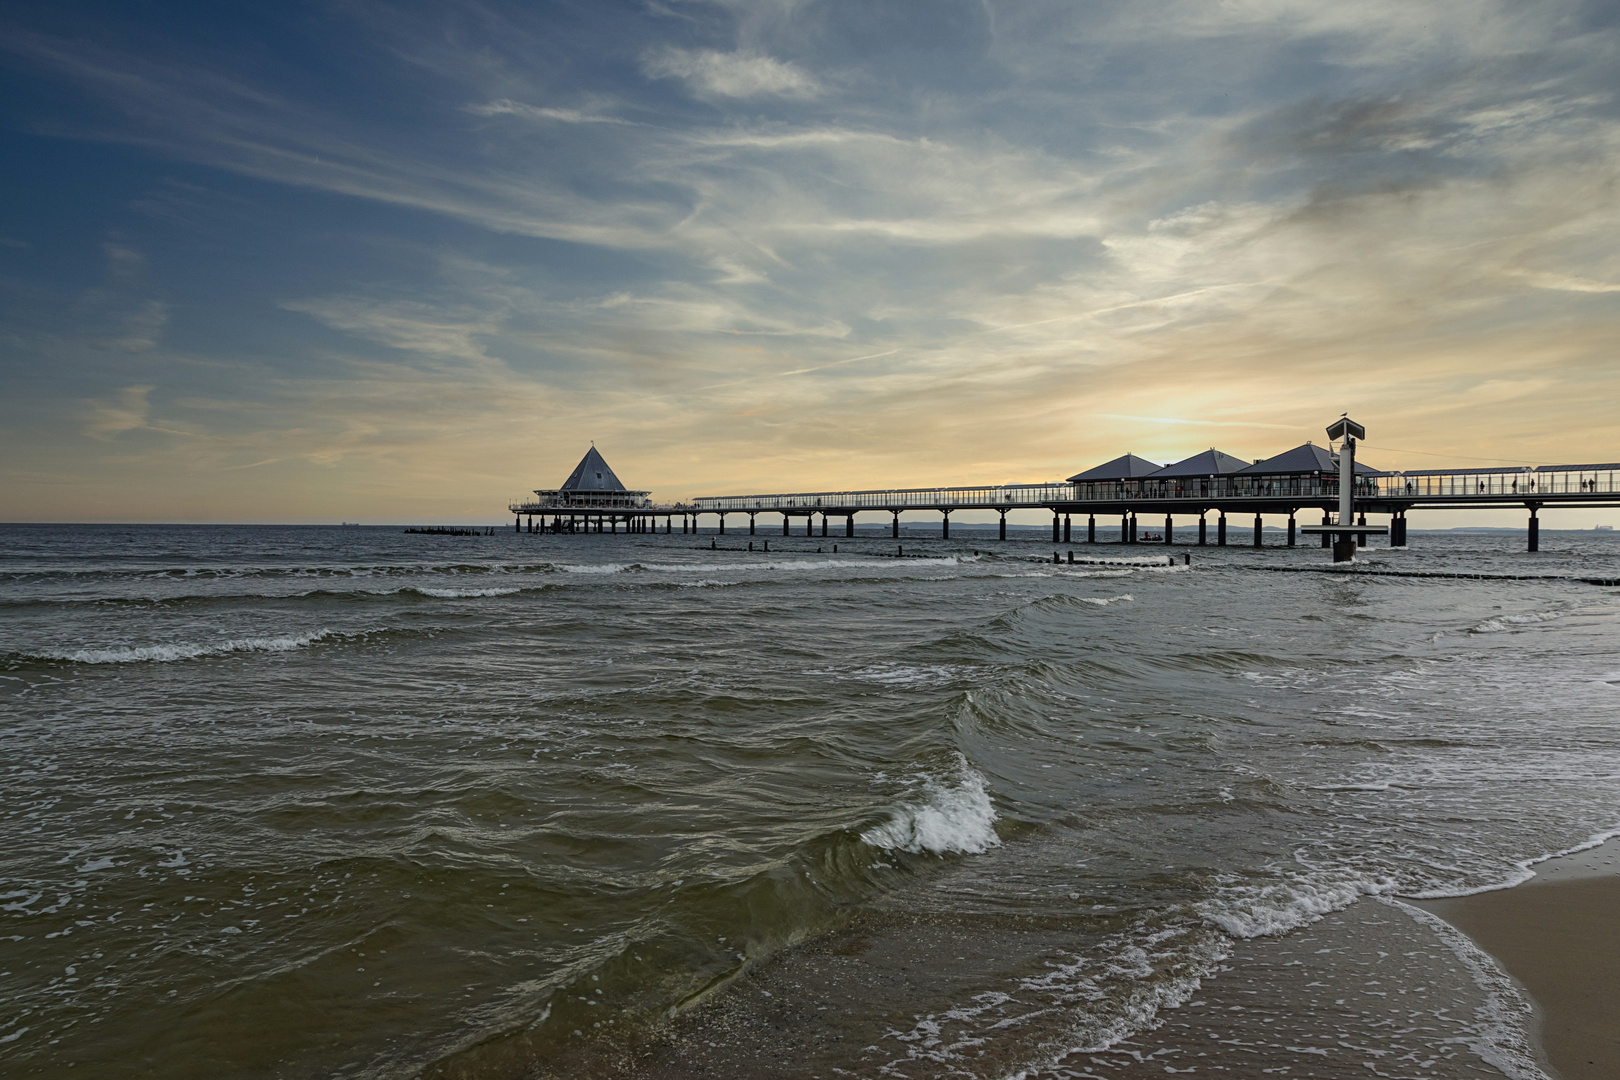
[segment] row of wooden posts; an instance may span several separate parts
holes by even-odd
[[[657,517],[665,518],[664,534],[673,534],[673,517],[681,516],[683,534],[698,533],[698,514],[600,513],[553,513],[548,524],[546,514],[534,515],[518,515],[514,529],[520,532],[561,534],[598,533],[618,534],[622,522],[626,534],[659,532]],[[1137,514],[1128,512],[1121,515],[1119,544],[1174,543],[1175,531],[1172,515],[1166,515],[1163,534],[1150,540],[1141,538]],[[1073,543],[1074,515],[1053,513],[1052,542]],[[1408,538],[1405,513],[1393,515],[1389,535],[1390,546],[1404,547]],[[1220,512],[1215,527],[1215,546],[1228,546],[1227,514]],[[1206,546],[1209,542],[1208,514],[1199,514],[1197,545]],[[1085,523],[1085,543],[1097,543],[1097,518],[1091,513]],[[1263,519],[1258,513],[1254,518],[1252,546],[1263,547]],[[1289,514],[1286,532],[1288,547],[1297,546],[1296,515]],[[845,514],[845,537],[856,536],[854,514]],[[950,536],[950,510],[942,510],[942,539]],[[900,512],[892,511],[891,537],[900,537]],[[805,536],[814,536],[814,513],[806,515]],[[829,536],[828,513],[822,513],[820,536]],[[757,534],[756,513],[749,513],[748,535]],[[1000,515],[999,536],[1004,541],[1007,536],[1006,514]],[[790,535],[791,516],[783,512],[782,535]],[[724,536],[726,513],[718,513],[718,533]],[[1322,534],[1321,547],[1330,545],[1328,534]],[[1365,534],[1358,538],[1358,545],[1365,546]],[[1366,525],[1366,514],[1361,514],[1359,524]],[[1332,523],[1324,513],[1323,526]]]

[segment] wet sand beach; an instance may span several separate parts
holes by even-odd
[[[1238,941],[1188,998],[1168,1002],[1155,1025],[1131,1037],[1089,1047],[1063,1039],[1073,1017],[1062,1010],[1019,1018],[1027,1033],[1050,1026],[1044,1059],[1000,1060],[994,1049],[951,1034],[953,1006],[966,989],[1000,967],[1028,970],[1063,938],[1061,927],[1027,919],[943,921],[896,914],[869,916],[750,970],[640,1043],[561,1056],[527,1075],[537,1079],[571,1075],[677,1080],[711,1077],[829,1077],[868,1074],[925,1077],[942,1068],[970,1075],[1135,1080],[1176,1074],[1245,1076],[1266,1073],[1301,1077],[1496,1078],[1608,1080],[1620,1072],[1620,843],[1613,842],[1536,865],[1535,876],[1517,887],[1440,900],[1365,899],[1291,934]]]
[[[1546,1056],[1563,1080],[1607,1080],[1620,1075],[1620,841],[1612,840],[1598,847],[1535,866],[1536,877],[1516,887],[1450,899],[1424,901],[1421,905],[1459,928],[1493,956],[1533,997],[1540,1015],[1540,1037]]]
[[[1140,1080],[1183,1074],[1198,1076],[1384,1077],[1471,1080],[1538,1076],[1535,1048],[1521,1036],[1531,1006],[1478,957],[1461,956],[1435,920],[1397,903],[1363,900],[1294,934],[1242,941],[1189,998],[1159,1013],[1163,1023],[1099,1049],[1065,1040],[1075,1015],[1061,1011],[1024,1017],[1025,1035],[1050,1028],[1044,1057],[1001,1060],[994,1044],[951,1036],[950,1002],[960,987],[1000,965],[1015,967],[1038,947],[1039,927],[921,926],[903,921],[857,926],[791,952],[742,976],[714,998],[674,1021],[655,1040],[611,1054],[566,1056],[526,1075],[536,1080],[585,1075],[660,1080],[737,1077],[778,1079],[876,1075],[920,1078],[944,1075]]]

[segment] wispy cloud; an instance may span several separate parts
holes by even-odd
[[[474,115],[489,117],[498,116],[512,116],[541,121],[552,121],[567,124],[602,124],[635,126],[635,122],[617,117],[566,108],[536,106],[505,99],[465,106],[466,111]]]
[[[653,79],[673,78],[682,80],[696,96],[714,98],[751,99],[765,97],[812,98],[822,91],[819,81],[795,65],[762,54],[742,52],[724,52],[710,49],[692,50],[667,46],[650,53],[643,59],[643,70]]]
[[[154,387],[150,385],[137,385],[121,388],[113,399],[89,401],[89,410],[81,430],[89,437],[104,441],[110,440],[127,432],[147,426],[150,409],[148,396]]]

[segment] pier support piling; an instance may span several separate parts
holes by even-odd
[[[892,537],[898,539],[900,532],[900,515],[898,511],[891,511],[893,516],[892,525]]]
[[[751,536],[756,535],[756,515],[753,513],[749,513],[749,535]]]
[[[1087,543],[1092,544],[1096,544],[1096,518],[1094,514],[1088,515],[1088,526]]]
[[[1061,524],[1060,515],[1054,512],[1052,527],[1052,539],[1054,543],[1060,542],[1060,528]]]
[[[1257,548],[1263,546],[1263,523],[1261,515],[1256,514],[1254,521],[1252,546]]]
[[[949,510],[942,510],[942,539],[949,539],[950,534],[949,529]]]
[[[1359,531],[1356,535],[1357,548],[1365,548],[1367,541],[1367,534]],[[1359,517],[1358,524],[1363,526],[1367,525],[1366,514],[1362,513]]]
[[[1205,512],[1201,512],[1199,516],[1198,535],[1198,546],[1207,546],[1207,517]]]
[[[1172,515],[1167,514],[1165,519],[1164,536],[1164,542],[1167,546],[1173,544],[1173,524]]]
[[[725,513],[718,514],[718,535],[725,535]]]
[[[1227,546],[1227,516],[1223,510],[1219,515],[1217,523],[1217,546],[1222,547]]]
[[[821,531],[821,536],[826,538],[829,534],[828,527],[828,515],[824,512],[822,516]]]
[[[1066,513],[1063,517],[1063,543],[1067,544],[1071,542],[1072,530],[1072,516]]]
[[[1331,535],[1325,532],[1321,534],[1321,546],[1325,549],[1331,547]],[[1328,513],[1324,510],[1322,525],[1327,527],[1331,522]]]
[[[845,537],[855,537],[855,515],[853,513],[846,515],[846,526]]]
[[[790,535],[790,517],[784,510],[783,515],[782,535],[785,537]]]
[[[1291,548],[1296,547],[1296,519],[1294,514],[1290,512],[1287,525],[1287,546]]]
[[[1527,532],[1527,551],[1533,553],[1539,551],[1539,528],[1538,505],[1529,505],[1530,513]]]
[[[1001,511],[999,521],[999,539],[1005,542],[1007,535],[1006,511]]]

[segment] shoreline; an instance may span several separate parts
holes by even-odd
[[[1105,1080],[1145,1080],[1174,1070],[1236,1076],[1270,1069],[1323,1080],[1393,1066],[1439,1080],[1546,1077],[1550,1080],[1607,1080],[1620,1070],[1620,837],[1525,867],[1526,879],[1510,886],[1445,898],[1368,897],[1288,934],[1240,940],[1185,1000],[1167,1004],[1151,1026],[1104,1048],[1063,1050],[1057,1030],[1044,1063],[1001,1061],[960,1044],[958,1066],[1039,1077],[1082,1076]],[[907,1061],[894,1039],[915,1017],[933,1015],[952,994],[939,992],[1033,946],[1043,936],[1038,926],[1005,927],[868,913],[837,930],[787,950],[742,974],[699,1006],[627,1045],[583,1047],[519,1070],[527,1080],[567,1076],[637,1080],[696,1080],[715,1077],[828,1077],[888,1070],[905,1075],[945,1063],[926,1052]]]
[[[1620,838],[1611,838],[1600,845],[1535,864],[1532,877],[1514,886],[1457,897],[1403,900],[1442,919],[1474,942],[1519,984],[1537,1007],[1537,1037],[1542,1054],[1562,1080],[1604,1080],[1620,1075]]]

